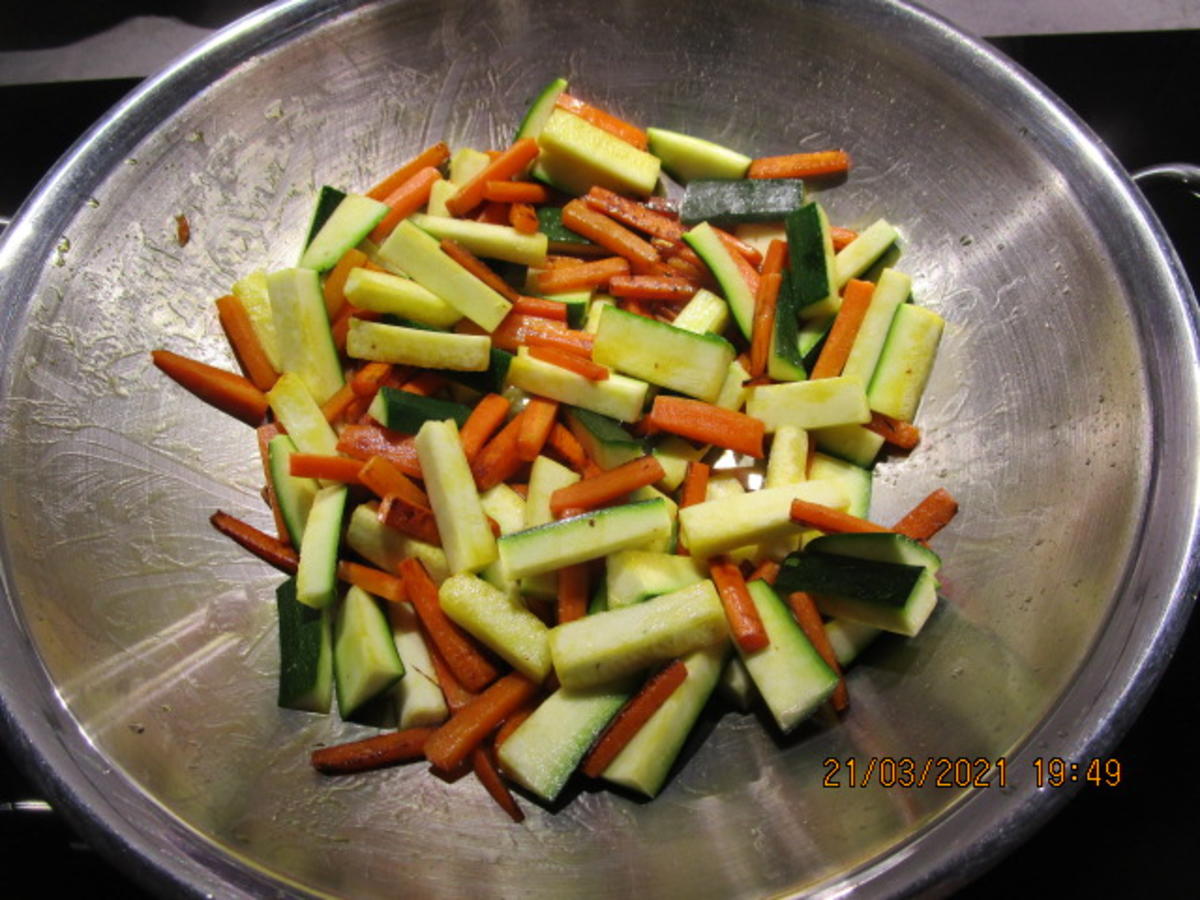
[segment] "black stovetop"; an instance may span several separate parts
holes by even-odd
[[[1200,807],[1200,774],[1193,764],[1198,728],[1197,686],[1200,682],[1200,626],[1193,622],[1159,688],[1129,734],[1112,753],[1123,765],[1120,787],[1083,787],[1065,809],[1029,841],[958,895],[969,898],[1072,895],[1115,896],[1195,896],[1190,867],[1195,846],[1194,811]],[[992,42],[1039,78],[1080,114],[1128,168],[1200,157],[1200,121],[1191,98],[1199,85],[1200,31],[1022,37],[997,39]],[[130,79],[0,87],[0,140],[4,163],[0,168],[0,213],[12,213],[47,168],[91,123],[138,82]],[[17,803],[36,798],[38,793],[0,752],[0,857],[6,861],[9,884],[34,883],[45,896],[87,891],[90,896],[141,897],[128,875],[113,869],[78,839],[56,813]],[[1200,283],[1200,198],[1157,188],[1149,195],[1173,237],[1194,284]]]

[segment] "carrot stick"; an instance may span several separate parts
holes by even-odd
[[[916,540],[924,541],[931,538],[953,519],[958,509],[958,503],[950,493],[943,488],[938,488],[919,503],[894,526],[894,530]]]
[[[289,574],[295,574],[298,567],[298,552],[291,547],[278,539],[259,530],[237,518],[218,510],[210,518],[210,523],[219,531],[264,561]]]
[[[397,169],[367,192],[367,196],[382,202],[398,188],[421,170],[428,167],[438,167],[449,159],[450,150],[446,142],[439,142],[426,149]]]
[[[522,138],[504,151],[457,190],[446,202],[446,208],[450,215],[460,217],[470,212],[483,201],[487,182],[508,180],[523,171],[539,153],[538,143],[532,138]]]
[[[430,508],[395,494],[388,494],[381,501],[378,510],[377,517],[380,522],[403,533],[429,544],[440,546],[441,540],[434,514]]]
[[[468,462],[474,460],[483,446],[504,423],[510,408],[510,402],[501,395],[493,393],[482,397],[475,406],[459,431],[460,442]]]
[[[594,185],[583,198],[589,207],[598,212],[602,212],[625,225],[632,227],[658,238],[666,239],[676,245],[680,244],[685,228],[679,221],[633,200],[623,197],[610,190]]]
[[[232,348],[245,374],[258,390],[266,392],[271,389],[278,377],[267,356],[240,299],[232,295],[220,297],[216,302],[219,319]]]
[[[260,455],[264,473],[265,484],[263,489],[265,498],[272,511],[275,522],[277,535],[280,541],[286,545],[290,545],[290,539],[274,487],[269,455],[269,443],[275,436],[284,433],[281,427],[275,422],[257,427],[256,433]]]
[[[874,284],[852,278],[845,287],[842,304],[834,320],[821,352],[809,376],[812,380],[833,377],[840,375],[865,316],[874,290]]]
[[[509,224],[510,210],[510,204],[485,201],[474,216],[474,220],[484,223],[505,225]]]
[[[699,442],[713,444],[758,458],[763,456],[762,446],[765,429],[763,421],[740,412],[729,410],[697,400],[674,396],[658,395],[647,418],[651,427]]]
[[[290,474],[297,477],[315,478],[352,484],[360,483],[359,478],[363,463],[358,460],[346,457],[317,454],[294,453],[289,456],[289,466]]]
[[[780,564],[770,559],[764,559],[754,570],[746,580],[748,582],[756,580],[762,580],[773,586],[780,570]]]
[[[680,303],[687,301],[694,295],[698,288],[696,284],[679,277],[658,275],[637,275],[635,276],[614,276],[609,283],[609,292],[615,297],[636,299],[644,301],[662,301]]]
[[[446,380],[443,375],[430,371],[425,371],[415,375],[401,386],[401,390],[423,396],[431,396],[445,386]]]
[[[471,464],[471,470],[479,491],[484,491],[508,479],[518,471],[523,463],[518,454],[517,445],[521,428],[522,412],[509,421],[506,425],[481,448]]]
[[[355,248],[350,248],[342,256],[326,278],[323,288],[326,310],[331,320],[335,318],[347,301],[344,291],[345,284],[352,269],[365,266],[368,261],[366,254]]]
[[[196,396],[218,409],[254,427],[261,423],[268,409],[268,402],[264,393],[245,377],[197,361],[166,350],[156,350],[151,353],[153,363],[174,381]]]
[[[643,130],[634,125],[564,92],[556,100],[556,106],[578,115],[590,123],[641,150],[646,150],[648,146],[648,136]]]
[[[403,762],[424,758],[424,746],[436,729],[429,727],[415,727],[342,744],[318,749],[311,754],[311,764],[318,771],[327,775],[359,773]]]
[[[708,484],[710,473],[710,466],[702,462],[694,460],[688,462],[681,490],[679,506],[682,508],[704,502],[706,498]]]
[[[529,356],[544,361],[576,373],[592,381],[606,380],[609,376],[608,368],[580,355],[564,351],[555,347],[540,345],[530,345],[529,350]]]
[[[359,397],[373,397],[382,383],[393,371],[393,364],[381,362],[367,362],[357,371],[348,379],[352,389]]]
[[[833,246],[835,252],[839,251],[857,238],[858,234],[855,230],[835,226],[831,226],[830,230]]]
[[[546,186],[533,182],[527,182],[494,180],[485,183],[483,193],[484,200],[505,203],[543,204],[549,201],[551,197],[550,191]]]
[[[602,733],[582,763],[581,770],[587,777],[599,778],[607,768],[651,717],[686,679],[688,673],[684,663],[677,659],[666,666],[648,680],[634,697],[624,704]]]
[[[560,625],[586,616],[588,601],[588,567],[586,563],[578,563],[558,569],[557,576],[556,621]]]
[[[547,446],[564,462],[575,471],[582,472],[587,460],[587,455],[577,438],[563,425],[556,423],[552,428],[547,440]]]
[[[520,294],[491,268],[460,243],[449,238],[445,238],[440,241],[441,250],[481,281],[511,302],[516,301]]]
[[[748,370],[751,377],[757,377],[766,373],[774,327],[777,301],[786,246],[785,241],[771,240],[756,294],[750,351],[750,364]]]
[[[541,226],[535,209],[530,203],[517,202],[511,204],[508,213],[509,224],[520,234],[531,235],[537,233]]]
[[[732,636],[742,651],[749,653],[764,649],[769,642],[765,628],[751,597],[740,568],[726,556],[718,556],[709,560],[709,571],[723,603]]]
[[[757,268],[761,263],[763,259],[761,252],[754,246],[744,241],[732,234],[719,228],[713,229],[723,243],[735,258],[736,263],[739,257],[748,263],[757,276]]]
[[[500,323],[490,334],[491,346],[510,352],[516,352],[518,346],[527,342],[530,335],[534,334],[551,335],[559,335],[569,331],[563,322],[510,311]],[[458,333],[477,334],[489,334],[470,320],[458,323],[455,329]],[[572,332],[575,341],[581,343],[586,342],[589,354],[593,336],[580,332]]]
[[[393,463],[384,457],[376,455],[370,457],[362,464],[358,474],[359,482],[381,498],[390,495],[396,495],[423,506],[429,506],[428,496]]]
[[[838,510],[818,504],[798,499],[792,502],[790,509],[790,516],[793,522],[829,533],[868,533],[889,532],[893,530]]]
[[[864,427],[882,436],[887,443],[904,450],[910,450],[916,447],[920,440],[920,429],[911,424],[873,411],[871,420]]]
[[[382,242],[392,231],[398,223],[427,204],[433,184],[441,180],[441,175],[437,168],[427,167],[419,170],[383,200],[390,208],[381,220],[369,234],[369,239],[376,243]]]
[[[842,671],[824,626],[823,620],[812,599],[806,592],[795,592],[788,595],[788,602],[795,619],[816,651],[838,677],[838,683],[830,699],[833,709],[839,712],[845,710],[849,703],[847,687]]]
[[[561,302],[542,298],[519,295],[513,303],[512,311],[522,315],[533,316],[557,321],[566,322],[567,318],[567,305]]]
[[[423,477],[412,436],[402,435],[375,425],[348,425],[341,430],[336,448],[338,452],[367,462],[372,456],[380,456],[392,463],[404,474],[414,478]]]
[[[359,398],[355,393],[351,384],[347,381],[320,406],[322,413],[328,422],[333,423],[341,420],[349,407]]]
[[[427,629],[422,624],[421,632],[426,644],[438,683],[451,714],[456,712],[472,700],[477,694],[466,689],[455,675],[431,638]]]
[[[628,260],[634,272],[643,274],[652,272],[660,261],[658,251],[649,243],[613,219],[589,207],[585,201],[577,198],[567,203],[562,209],[562,221],[563,225],[595,243]]]
[[[450,771],[469,757],[472,752],[497,725],[537,691],[538,685],[519,673],[512,672],[496,681],[454,714],[427,739],[424,750],[426,757],[435,767],[444,771]]]
[[[339,560],[337,567],[337,579],[360,588],[369,593],[395,603],[406,602],[407,598],[402,579],[394,575],[376,568],[345,560]]]
[[[517,449],[518,458],[526,462],[533,462],[540,453],[555,422],[559,404],[555,401],[535,396],[530,399],[524,410],[521,427],[518,432]]]
[[[524,821],[524,815],[502,779],[494,761],[490,748],[482,744],[473,750],[471,756],[473,770],[477,778],[495,801],[509,816],[515,822]]]
[[[661,480],[665,473],[657,458],[647,454],[596,475],[555,490],[550,497],[550,510],[557,517],[565,510],[570,509],[589,510],[613,501],[634,490]]]
[[[536,275],[535,280],[538,291],[545,294],[553,294],[599,287],[615,275],[624,275],[630,273],[629,261],[619,256],[615,256],[584,262],[571,266],[543,270]]]
[[[507,717],[493,736],[492,742],[494,747],[498,748],[532,713],[536,708],[538,704],[537,698],[535,697],[521,706]]]
[[[568,329],[555,331],[533,331],[526,336],[524,343],[531,348],[536,347],[552,347],[590,360],[594,336],[586,332]]]
[[[398,571],[404,582],[406,593],[432,642],[437,646],[447,664],[456,677],[468,690],[477,691],[494,681],[498,674],[497,670],[443,612],[438,602],[438,589],[418,559],[408,557],[399,564]]]
[[[772,178],[801,178],[825,176],[846,173],[852,164],[848,154],[840,150],[833,150],[760,158],[753,160],[745,177],[757,179]]]

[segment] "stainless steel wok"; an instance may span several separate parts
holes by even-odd
[[[892,2],[564,2],[416,0],[389,4],[291,2],[241,21],[129,97],[56,167],[10,228],[0,249],[0,491],[4,603],[0,613],[0,683],[5,728],[50,794],[111,857],[163,892],[235,896],[310,892],[354,896],[741,896],[942,891],[959,883],[1049,818],[1070,791],[1035,788],[1033,757],[1085,761],[1106,751],[1140,708],[1184,626],[1197,585],[1197,311],[1178,262],[1137,191],[1081,123],[1012,65],[924,12]],[[852,710],[840,724],[820,720],[781,742],[753,716],[722,717],[653,804],[586,789],[549,811],[527,802],[526,823],[511,825],[469,779],[447,786],[417,765],[338,781],[317,777],[306,762],[314,744],[357,736],[363,728],[275,708],[274,573],[211,532],[206,517],[217,507],[265,524],[251,432],[179,391],[150,367],[148,350],[162,346],[231,367],[211,302],[250,269],[291,264],[319,185],[365,186],[428,142],[500,147],[536,88],[562,73],[581,95],[637,121],[702,135],[759,155],[841,145],[858,163],[847,183],[820,195],[836,223],[861,227],[882,214],[899,225],[918,298],[950,323],[920,418],[926,439],[913,455],[880,465],[874,511],[886,522],[941,483],[960,496],[963,512],[943,537],[944,601],[918,640],[882,640],[851,673]],[[1007,759],[1006,787],[826,789],[827,758]],[[175,244],[175,215],[189,216],[192,242]]]

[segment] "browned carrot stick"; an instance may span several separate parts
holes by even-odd
[[[549,299],[519,295],[513,303],[513,311],[520,315],[533,316],[563,322],[567,321],[567,308],[565,303]]]
[[[397,495],[419,505],[428,507],[429,503],[427,495],[393,463],[384,457],[376,455],[368,458],[358,472],[359,482],[381,498],[390,495]]]
[[[486,201],[479,208],[474,217],[475,220],[483,223],[509,225],[510,211],[511,204]]]
[[[393,364],[381,362],[367,362],[357,371],[348,379],[352,389],[359,397],[373,397],[379,387],[393,371]]]
[[[350,248],[342,256],[326,278],[323,288],[326,310],[331,320],[335,319],[347,301],[344,291],[345,284],[352,269],[365,266],[368,262],[366,254],[355,248]]]
[[[767,178],[803,178],[825,176],[847,172],[852,164],[848,154],[840,150],[833,150],[753,159],[745,177],[758,179]]]
[[[518,454],[517,445],[521,427],[523,412],[512,419],[482,447],[470,466],[479,491],[484,491],[508,479],[518,471],[523,463]]]
[[[517,448],[518,457],[525,462],[533,462],[540,453],[555,422],[559,404],[555,401],[535,396],[530,399],[523,412],[521,428],[518,433]]]
[[[563,266],[541,271],[534,277],[539,293],[550,294],[600,287],[615,275],[628,274],[630,270],[629,261],[619,256],[583,262],[572,266]]]
[[[641,150],[646,150],[648,146],[648,136],[642,129],[603,110],[589,104],[569,94],[563,93],[556,99],[556,105],[583,118],[590,123]]]
[[[762,253],[753,245],[739,238],[731,233],[718,228],[714,228],[715,233],[735,257],[735,263],[738,257],[745,261],[757,274],[757,268],[763,261]]]
[[[508,180],[523,171],[530,162],[538,155],[539,149],[537,142],[532,138],[523,138],[515,143],[491,161],[480,171],[459,188],[446,202],[447,211],[453,216],[461,217],[475,209],[484,199],[484,193],[487,182]]]
[[[406,595],[416,611],[427,633],[458,680],[469,690],[478,691],[495,680],[498,674],[497,670],[442,611],[438,599],[438,589],[419,560],[409,557],[400,562],[398,571],[405,584]]]
[[[228,295],[216,300],[219,319],[232,348],[247,377],[260,391],[270,391],[278,377],[267,356],[241,300],[234,296]]]
[[[557,334],[568,331],[564,323],[551,319],[526,315],[511,310],[489,335],[493,347],[515,353],[520,345],[526,343],[530,334]],[[488,335],[489,334],[470,320],[459,323],[454,329],[459,333]]]
[[[621,196],[610,190],[594,185],[583,198],[591,209],[604,213],[623,224],[639,230],[658,238],[665,239],[678,246],[685,228],[677,219],[652,209],[641,203]]]
[[[770,585],[774,584],[780,570],[780,564],[770,559],[763,559],[746,580],[748,582],[756,580],[762,580]]]
[[[510,205],[508,213],[509,224],[520,234],[531,235],[539,232],[540,224],[536,210],[531,203],[515,202]]]
[[[485,444],[504,423],[510,408],[510,402],[501,395],[492,393],[482,397],[472,410],[459,432],[460,441],[468,462],[473,461]]]
[[[219,531],[264,561],[289,574],[295,574],[298,567],[298,554],[293,548],[278,539],[259,530],[239,519],[221,511],[216,511],[210,518],[210,523]]]
[[[533,331],[526,335],[523,343],[530,347],[552,347],[590,360],[594,336],[586,332],[570,329]]]
[[[268,409],[268,402],[264,393],[245,377],[197,361],[166,350],[154,350],[151,355],[154,364],[177,383],[196,396],[218,409],[254,427],[261,423]]]
[[[555,347],[541,344],[530,344],[529,353],[532,358],[544,361],[576,373],[592,381],[606,380],[609,376],[608,368],[576,353],[568,352]]]
[[[589,510],[613,501],[628,493],[661,480],[665,474],[661,464],[655,456],[647,454],[596,475],[555,490],[550,496],[550,509],[555,516],[559,516],[567,509]]]
[[[742,651],[749,653],[764,649],[769,643],[767,632],[749,592],[740,568],[726,556],[717,556],[709,560],[709,571],[720,596],[729,623],[731,635]]]
[[[582,763],[581,771],[590,778],[600,777],[612,762],[653,715],[687,678],[687,666],[680,660],[674,660],[649,679],[634,697],[623,706],[604,730]]]
[[[500,722],[536,693],[538,687],[534,682],[517,672],[512,672],[496,681],[453,715],[428,738],[424,747],[426,758],[437,768],[448,772],[468,758],[472,752]]]
[[[838,510],[814,503],[798,499],[791,502],[790,515],[793,522],[829,533],[866,533],[889,532],[893,530]]]
[[[556,624],[564,624],[586,616],[588,600],[588,567],[585,562],[560,568],[557,575]]]
[[[399,577],[376,568],[345,560],[339,560],[337,567],[337,576],[340,580],[360,588],[369,593],[396,603],[407,602],[403,581]]]
[[[327,775],[359,773],[395,764],[424,758],[424,747],[429,737],[434,733],[435,729],[430,727],[417,727],[383,734],[357,741],[318,749],[311,754],[311,764],[317,771]]]
[[[490,181],[485,184],[483,194],[484,200],[506,203],[542,204],[549,201],[551,197],[550,191],[546,186],[533,182],[509,181]]]
[[[369,238],[376,243],[380,243],[389,235],[398,223],[425,205],[428,201],[434,183],[441,180],[441,174],[436,168],[428,167],[420,170],[393,191],[384,201],[391,208],[370,233]]]
[[[316,478],[352,484],[358,484],[363,463],[358,460],[341,456],[299,453],[292,453],[289,458],[289,470],[291,475],[298,477]]]
[[[380,522],[403,533],[429,544],[440,546],[441,540],[436,520],[432,511],[427,507],[395,494],[388,494],[380,501],[377,516]]]
[[[439,142],[426,149],[397,169],[367,192],[367,196],[382,202],[403,184],[419,171],[428,167],[438,167],[449,159],[450,150],[446,142]]]
[[[822,618],[810,596],[805,592],[793,592],[787,598],[794,617],[810,642],[825,662],[838,677],[838,683],[830,699],[834,710],[840,712],[846,709],[849,703],[847,685],[835,653],[827,635]]]
[[[470,702],[477,695],[473,692],[467,690],[458,679],[446,661],[436,644],[432,640],[427,629],[421,624],[420,629],[428,650],[438,683],[451,713],[456,712]]]
[[[882,436],[887,443],[904,450],[910,450],[916,447],[920,440],[920,429],[911,424],[873,411],[871,420],[864,427]]]
[[[851,278],[845,287],[842,304],[834,320],[821,352],[809,376],[810,380],[840,376],[865,316],[874,290],[873,283]]]
[[[502,779],[492,756],[491,748],[481,745],[474,749],[471,756],[473,771],[478,779],[498,805],[507,813],[514,822],[524,821],[524,815]]]
[[[643,274],[653,272],[660,259],[658,252],[652,245],[613,219],[591,208],[580,198],[567,203],[562,209],[562,221],[563,225],[595,243],[628,260],[633,271]]]
[[[915,540],[928,541],[953,519],[958,509],[958,504],[954,497],[943,488],[939,488],[925,498],[895,525],[894,530]]]
[[[757,378],[766,372],[774,326],[777,300],[781,281],[781,274],[787,246],[785,241],[772,240],[765,258],[755,302],[750,351],[749,375]]]
[[[468,249],[460,243],[449,238],[445,238],[440,241],[441,249],[470,273],[507,299],[512,303],[521,295],[484,262],[477,257]]]
[[[328,422],[333,423],[341,421],[352,404],[359,399],[355,393],[351,384],[347,381],[320,406],[323,415]]]
[[[758,458],[763,456],[762,444],[766,429],[763,421],[740,412],[729,410],[696,400],[681,397],[658,395],[647,418],[651,427],[699,442],[713,444]]]
[[[704,502],[706,498],[710,472],[710,466],[698,460],[688,461],[681,490],[679,506],[682,508]]]
[[[629,298],[645,301],[662,301],[674,303],[686,302],[694,295],[698,288],[697,284],[676,276],[648,275],[614,276],[609,283],[609,291],[614,297]]]
[[[413,438],[373,425],[347,425],[340,433],[336,449],[341,453],[367,462],[372,456],[381,456],[393,464],[404,474],[413,478],[421,478],[422,474]]]
[[[858,233],[850,229],[835,226],[831,226],[830,231],[834,250],[838,252],[858,237]]]
[[[547,440],[547,446],[564,462],[571,468],[578,472],[582,472],[587,461],[587,455],[577,438],[563,425],[556,423],[552,428]]]

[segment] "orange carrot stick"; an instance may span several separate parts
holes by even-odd
[[[406,602],[407,598],[402,579],[394,575],[376,568],[345,560],[339,560],[337,567],[337,579],[355,586],[369,593],[395,603]]]
[[[459,242],[446,238],[440,241],[440,246],[443,251],[474,276],[511,302],[516,301],[520,294],[485,263]]]
[[[297,477],[315,478],[352,484],[360,483],[359,478],[363,463],[358,460],[342,456],[300,453],[292,453],[289,458],[289,466],[290,474]]]
[[[426,149],[397,169],[367,192],[367,196],[382,202],[420,170],[429,167],[438,167],[449,159],[450,150],[446,142],[439,142]]]
[[[447,705],[451,713],[456,712],[477,696],[474,692],[468,691],[458,679],[431,638],[427,629],[421,624],[421,633],[428,650],[438,684],[441,689]]]
[[[388,494],[381,500],[378,510],[377,517],[380,522],[403,533],[429,544],[440,546],[441,540],[434,514],[430,508],[395,494]]]
[[[606,380],[609,376],[609,368],[577,354],[565,351],[555,347],[542,345],[529,345],[529,355],[533,358],[544,361],[576,373],[592,381]]]
[[[648,146],[648,136],[642,129],[603,110],[589,104],[569,94],[563,93],[556,100],[556,105],[583,118],[590,123],[641,150],[646,150]]]
[[[531,235],[539,231],[540,225],[536,210],[530,203],[516,202],[511,204],[508,213],[509,224],[520,234]]]
[[[373,425],[348,425],[341,431],[336,448],[338,452],[367,462],[372,456],[381,456],[393,464],[403,473],[413,478],[421,478],[422,474],[413,438]]]
[[[895,531],[917,540],[925,541],[931,538],[953,519],[958,509],[958,503],[950,493],[943,488],[938,488],[924,499],[898,522],[894,527]]]
[[[887,443],[904,450],[910,450],[916,447],[920,440],[920,429],[911,424],[873,411],[871,420],[864,427],[882,436]]]
[[[328,422],[332,423],[340,421],[352,404],[359,399],[355,393],[351,384],[347,381],[320,406],[323,415]]]
[[[610,217],[593,209],[584,200],[576,198],[567,203],[562,209],[562,221],[563,225],[595,243],[628,260],[634,272],[644,274],[654,272],[660,260],[659,252],[648,242]]]
[[[393,373],[393,364],[381,362],[367,362],[348,379],[352,389],[359,397],[373,397],[382,383]]]
[[[498,674],[497,670],[445,614],[439,604],[437,587],[418,559],[408,557],[399,564],[398,571],[404,582],[406,594],[413,606],[432,643],[436,645],[450,669],[465,688],[471,691],[479,691],[495,680]]]
[[[352,269],[365,266],[368,262],[366,254],[355,248],[350,248],[342,256],[328,275],[323,286],[323,293],[327,312],[331,320],[335,319],[347,301],[344,291],[345,284]]]
[[[566,266],[540,271],[535,278],[537,289],[542,294],[553,294],[598,287],[605,283],[615,275],[624,275],[629,273],[630,267],[628,260],[617,256],[598,259],[571,266]]]
[[[228,295],[216,300],[219,319],[232,348],[245,374],[259,391],[270,391],[278,377],[267,356],[241,300],[234,296]]]
[[[237,518],[218,510],[210,518],[210,523],[219,531],[264,561],[289,574],[295,574],[298,567],[298,552],[291,547],[278,539],[259,530]]]
[[[520,315],[533,316],[563,322],[567,321],[567,307],[565,303],[543,298],[519,295],[513,303],[512,311]]]
[[[855,230],[834,226],[830,226],[830,232],[832,241],[835,252],[839,251],[857,238],[858,234]]]
[[[519,673],[512,672],[496,681],[454,714],[427,739],[424,750],[426,757],[435,767],[444,771],[450,771],[469,757],[472,752],[497,725],[537,691],[538,685]]]
[[[515,353],[518,346],[525,343],[531,334],[558,335],[568,331],[564,323],[559,321],[510,311],[500,323],[489,335],[493,347]],[[455,329],[458,333],[477,334],[489,334],[470,320],[458,323]],[[590,353],[592,336],[586,335],[587,347]],[[573,335],[582,335],[582,332],[574,332]]]
[[[151,353],[153,363],[174,381],[196,396],[218,409],[254,427],[261,423],[268,409],[268,402],[264,393],[245,377],[197,361],[166,350],[156,350]]]
[[[752,161],[745,177],[758,179],[771,178],[804,178],[846,173],[852,164],[849,155],[842,150],[834,150],[758,158]]]
[[[674,303],[686,302],[694,295],[698,288],[697,284],[674,276],[652,275],[636,275],[634,276],[614,276],[609,283],[609,292],[615,297],[636,299],[644,301],[662,301]]]
[[[773,586],[780,570],[780,564],[770,559],[764,559],[754,570],[746,580],[748,582],[760,579]]]
[[[750,365],[748,370],[751,377],[759,377],[766,372],[774,326],[777,301],[786,249],[786,241],[771,240],[756,294],[750,351]]]
[[[460,442],[468,462],[473,461],[484,445],[504,423],[510,408],[510,402],[501,395],[492,393],[481,398],[475,406],[459,431]]]
[[[436,729],[429,727],[415,727],[343,744],[317,749],[311,755],[311,764],[318,771],[327,775],[359,773],[403,762],[424,758],[424,746]]]
[[[638,202],[621,196],[610,190],[594,185],[583,198],[590,208],[603,213],[627,226],[637,229],[658,238],[667,240],[676,246],[680,245],[682,235],[686,229],[678,220],[648,207]]]
[[[577,438],[563,425],[556,423],[551,430],[547,440],[547,446],[564,462],[575,471],[582,472],[587,461],[587,455]]]
[[[397,495],[419,505],[428,506],[429,502],[426,494],[393,463],[384,457],[376,455],[370,457],[362,464],[358,474],[359,482],[381,498],[390,495]]]
[[[741,650],[749,653],[764,649],[770,640],[749,592],[740,568],[726,556],[718,556],[709,560],[709,571],[720,596],[729,624],[731,634]]]
[[[473,770],[477,778],[495,801],[510,817],[515,822],[524,821],[524,815],[502,779],[489,748],[485,745],[475,747],[471,755]]]
[[[794,592],[788,596],[788,602],[795,619],[816,651],[838,677],[838,683],[830,699],[833,709],[839,712],[845,710],[849,703],[847,687],[841,668],[827,634],[822,618],[811,597],[805,592]]]
[[[559,569],[557,575],[556,624],[561,624],[585,617],[587,613],[588,597],[588,567],[586,563],[578,563]]]
[[[730,410],[689,398],[659,395],[655,400],[648,418],[651,427],[699,442],[713,444],[758,458],[763,456],[762,444],[766,429],[763,421],[740,412]]]
[[[710,466],[700,461],[693,460],[688,462],[681,490],[679,506],[682,508],[704,502],[707,494],[707,489],[710,473]]]
[[[747,263],[757,275],[757,268],[763,260],[762,254],[755,246],[748,243],[728,232],[718,228],[713,229],[723,243],[735,258],[736,263],[739,257]]]
[[[569,329],[530,331],[522,343],[530,347],[554,347],[564,352],[590,359],[594,336],[586,332]]]
[[[842,304],[834,320],[821,352],[810,374],[810,379],[830,378],[840,375],[865,316],[874,290],[874,284],[852,278],[845,287]]]
[[[665,473],[657,458],[647,454],[596,475],[555,490],[550,496],[550,510],[556,517],[568,509],[589,510],[613,501],[628,493],[661,480]]]
[[[484,491],[508,479],[518,471],[523,463],[518,454],[517,445],[521,428],[522,412],[509,421],[505,426],[482,447],[470,465],[478,490]]]
[[[400,389],[407,392],[424,396],[430,396],[445,387],[446,379],[438,373],[426,370],[415,375],[404,383]]]
[[[484,200],[505,203],[543,204],[549,201],[551,197],[549,189],[544,185],[534,182],[506,181],[493,180],[485,183],[483,193]]]
[[[427,204],[433,184],[441,180],[441,174],[436,168],[426,167],[418,171],[383,200],[391,208],[369,234],[370,239],[376,243],[382,242],[392,231],[398,223]]]
[[[504,151],[458,189],[446,202],[446,208],[450,215],[460,217],[470,212],[483,201],[487,182],[508,180],[523,171],[539,153],[538,143],[532,138],[522,138]]]
[[[894,530],[838,510],[814,503],[798,499],[792,502],[790,509],[790,516],[793,522],[829,533],[867,533],[890,532]]]
[[[587,777],[599,778],[612,762],[651,717],[687,678],[687,666],[680,660],[674,660],[649,679],[637,694],[624,705],[604,730],[582,763],[581,770]]]
[[[483,223],[506,225],[509,224],[510,212],[510,204],[485,201],[474,216],[474,220]]]
[[[540,397],[534,396],[529,401],[524,410],[521,427],[518,433],[517,448],[518,457],[525,462],[533,462],[540,453],[555,422],[559,404],[555,401]]]

